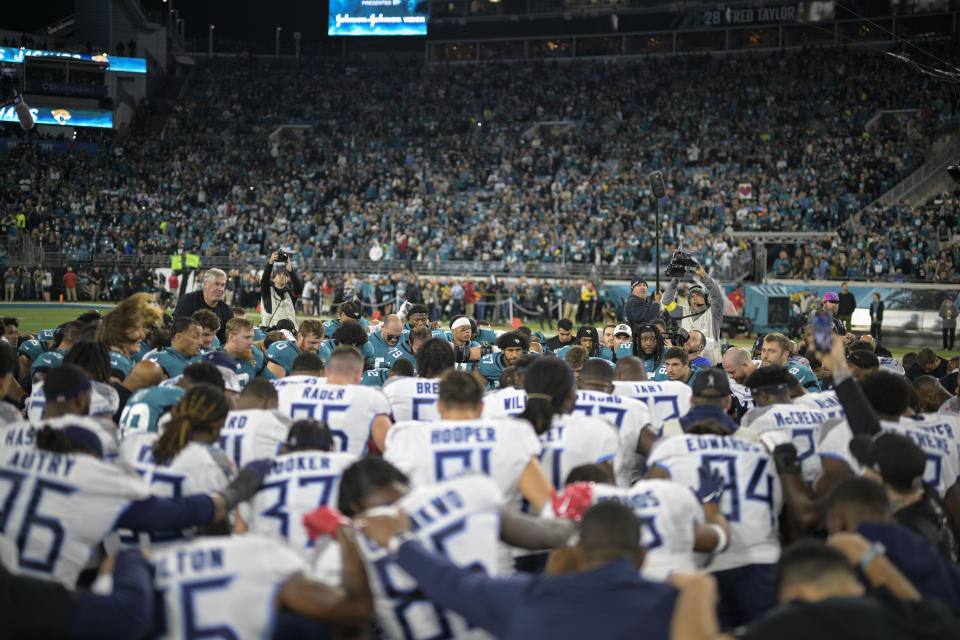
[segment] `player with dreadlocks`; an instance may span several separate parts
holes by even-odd
[[[191,387],[171,410],[171,419],[161,433],[133,433],[125,438],[120,448],[120,457],[136,469],[150,486],[154,495],[185,495],[219,491],[229,483],[235,473],[235,468],[222,451],[214,446],[229,409],[224,393],[213,385],[201,383]],[[192,537],[193,530],[172,532],[154,532],[150,538],[154,544]],[[128,538],[124,542],[136,543],[136,539]]]
[[[668,380],[664,361],[665,345],[661,332],[651,323],[638,326],[633,328],[633,355],[641,359],[644,363],[648,380]]]
[[[570,414],[576,402],[576,387],[571,369],[567,363],[553,356],[541,356],[529,367],[524,378],[524,385],[527,395],[526,408],[518,417],[530,422],[539,436],[544,447],[542,458],[544,470],[554,487],[559,490],[570,470],[583,464],[605,464],[612,473],[613,459],[619,447],[618,430],[604,420],[580,414]]]

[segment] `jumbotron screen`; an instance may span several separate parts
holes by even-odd
[[[427,36],[427,23],[429,12],[429,0],[329,0],[328,36]]]

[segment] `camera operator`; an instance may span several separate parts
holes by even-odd
[[[667,273],[673,277],[664,292],[663,304],[670,316],[678,322],[679,326],[689,332],[698,331],[707,339],[702,355],[713,366],[720,362],[722,352],[720,346],[723,312],[723,296],[719,287],[702,266],[691,257],[686,257],[686,262],[692,267],[692,271],[702,284],[690,287],[688,295],[689,307],[676,304],[674,300],[680,280],[681,273],[674,266],[679,252],[676,252]]]
[[[302,294],[303,284],[293,270],[289,268],[288,255],[282,250],[278,250],[271,255],[267,265],[264,269],[261,278],[261,326],[266,327],[276,326],[278,322],[284,319],[290,320],[296,328],[297,326],[295,301]]]

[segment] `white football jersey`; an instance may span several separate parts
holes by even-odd
[[[187,640],[198,637],[237,638],[270,638],[276,614],[275,599],[279,587],[289,578],[307,570],[305,562],[291,549],[271,538],[253,534],[239,536],[200,537],[191,541],[167,546],[152,555],[155,568],[154,585],[157,594],[162,594],[163,611],[157,617],[163,620],[163,627],[155,637],[167,640]]]
[[[952,396],[942,404],[938,410],[939,413],[958,413],[960,410],[960,399],[956,396]]]
[[[855,474],[860,474],[860,465],[850,450],[849,445],[853,436],[852,431],[845,417],[829,418],[821,425],[816,446],[817,455],[821,458],[826,457],[833,458],[846,463]]]
[[[36,434],[36,427],[31,423],[22,419],[21,420],[2,425],[0,425],[0,445],[10,448],[20,448],[18,447],[32,448],[35,446]]]
[[[35,433],[46,425],[56,429],[62,429],[72,425],[82,427],[97,435],[100,441],[104,460],[111,461],[116,459],[119,449],[119,443],[116,426],[102,417],[82,416],[69,414],[32,423],[23,419],[0,426],[0,441],[4,446],[13,447],[25,447],[32,448],[35,443]]]
[[[818,392],[809,392],[803,395],[793,399],[793,403],[806,406],[823,413],[829,418],[841,417],[845,415],[843,408],[834,390],[829,390]]]
[[[389,402],[380,390],[360,385],[342,385],[330,384],[321,379],[309,376],[296,376],[302,380],[283,385],[290,377],[278,381],[279,410],[294,422],[301,419],[313,419],[325,421],[331,430],[337,450],[360,456],[365,453],[374,418],[381,414],[389,416],[391,411]]]
[[[905,371],[900,361],[891,357],[878,357],[879,364],[881,368],[889,370],[894,373],[900,375],[905,375]]]
[[[935,489],[942,498],[948,489],[955,483],[960,475],[960,451],[956,442],[948,433],[956,433],[954,421],[943,420],[945,414],[925,414],[917,417],[903,417],[897,422],[881,420],[880,425],[884,432],[898,433],[911,439],[922,449],[927,459],[923,481]],[[817,447],[820,455],[833,457],[845,461],[855,474],[860,473],[860,465],[848,448],[853,436],[852,430],[844,418],[836,418],[827,421],[821,428],[821,440]]]
[[[480,420],[396,423],[388,432],[383,458],[408,475],[414,486],[428,485],[460,475],[466,470],[481,472],[492,478],[506,499],[512,499],[517,493],[517,483],[529,462],[540,454],[541,445],[532,426],[526,421],[510,418]]]
[[[291,424],[290,419],[278,411],[262,409],[229,411],[220,432],[220,436],[217,444],[238,469],[247,463],[258,459],[275,457],[280,447],[287,439]]]
[[[189,441],[168,464],[161,465],[155,462],[152,449],[159,435],[155,433],[132,433],[125,438],[120,447],[120,460],[135,470],[149,486],[151,494],[160,497],[182,497],[222,490],[232,480],[236,473],[235,468],[222,451],[211,445]],[[148,541],[155,545],[194,537],[196,529],[180,531],[150,532]],[[136,545],[147,542],[148,534],[138,535],[124,529],[121,533],[121,542],[128,545]]]
[[[3,506],[1,534],[19,546],[19,573],[60,582],[69,589],[73,589],[93,550],[113,528],[119,517],[132,502],[146,498],[150,495],[147,485],[134,473],[120,466],[104,462],[92,456],[80,454],[57,454],[32,448],[0,446],[0,502]]]
[[[881,428],[887,432],[894,432],[909,437],[923,450],[927,460],[923,481],[937,491],[942,498],[957,481],[960,476],[960,451],[955,435],[960,434],[956,420],[942,414],[925,414],[918,416],[903,416],[898,423],[881,421]]]
[[[290,375],[283,378],[279,378],[271,379],[270,381],[278,391],[285,387],[290,387],[300,385],[307,385],[326,382],[326,377],[322,376],[302,375]]]
[[[512,387],[506,387],[488,393],[484,396],[482,417],[487,418],[491,418],[512,417],[520,414],[525,410],[527,395],[525,390]]]
[[[663,423],[670,419],[682,417],[688,412],[691,404],[692,388],[683,382],[666,380],[667,381],[614,381],[614,394],[629,397],[646,402],[650,411],[652,423],[657,432],[661,431]]]
[[[821,463],[816,451],[820,427],[828,418],[825,413],[799,404],[773,404],[751,409],[741,419],[741,427],[748,428],[760,435],[769,431],[780,431],[789,432],[792,442],[796,448],[804,480],[811,484],[821,472]]]
[[[913,416],[905,416],[901,418],[900,422],[905,425],[921,429],[947,438],[960,446],[960,416],[953,414],[944,415],[943,413],[936,412],[934,413],[924,413]]]
[[[755,405],[752,397],[752,393],[750,389],[744,385],[738,383],[728,376],[728,380],[730,387],[732,396],[735,397],[742,407],[746,410],[752,409]]]
[[[694,555],[695,523],[705,521],[704,511],[700,502],[689,488],[671,480],[657,479],[645,479],[637,482],[631,487],[615,487],[611,485],[595,484],[592,489],[593,505],[605,500],[616,500],[631,508],[640,521],[642,542],[646,550],[642,572],[652,579],[663,580],[674,571],[696,571]]]
[[[413,535],[425,548],[442,555],[457,566],[474,568],[495,575],[500,525],[499,510],[503,503],[503,498],[493,481],[481,474],[468,474],[456,478],[418,487],[396,503],[410,517]],[[416,581],[398,566],[395,560],[386,550],[364,536],[357,536],[357,545],[365,567],[374,601],[377,622],[388,638],[403,638],[407,640],[425,640],[437,638],[456,638],[460,640],[489,637],[485,632],[471,626],[459,615],[434,605],[419,592]]]
[[[558,491],[564,486],[566,477],[573,468],[586,464],[596,464],[609,460],[613,461],[620,447],[619,438],[615,428],[607,421],[597,418],[574,414],[555,416],[550,430],[540,435],[543,450],[540,457],[541,465],[552,484]]]
[[[648,466],[660,466],[669,472],[672,479],[696,491],[700,483],[698,470],[702,465],[721,473],[725,481],[724,493],[719,504],[720,510],[729,522],[731,532],[729,546],[723,553],[715,555],[708,569],[712,572],[741,567],[753,564],[771,564],[777,562],[780,554],[780,545],[778,537],[778,518],[783,505],[782,488],[772,458],[763,446],[729,436],[705,435],[676,435],[657,441],[648,458]]]
[[[396,422],[413,420],[434,421],[441,419],[436,404],[438,395],[439,379],[431,378],[399,377],[392,381],[382,389],[382,393],[386,396],[392,409],[393,417]]]
[[[357,460],[356,456],[346,453],[303,450],[288,453],[277,457],[265,478],[262,487],[251,499],[240,506],[241,514],[250,531],[284,540],[306,560],[311,561],[314,556],[314,546],[309,540],[302,524],[303,516],[324,505],[336,507],[340,481],[343,471]]]
[[[100,415],[111,416],[116,413],[119,408],[119,394],[111,385],[91,380],[91,394],[89,414],[95,416]],[[26,401],[27,416],[31,421],[38,422],[42,419],[46,403],[46,399],[43,390],[43,380],[34,383],[31,394]]]
[[[594,391],[578,390],[576,396],[576,403],[572,413],[601,418],[617,428],[620,446],[614,461],[614,467],[618,485],[628,488],[642,471],[642,457],[637,451],[638,442],[642,429],[651,423],[648,405],[642,401],[623,396]]]

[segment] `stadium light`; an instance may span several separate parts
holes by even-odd
[[[210,24],[208,30],[208,57],[212,58],[213,50],[213,33],[216,25]]]

